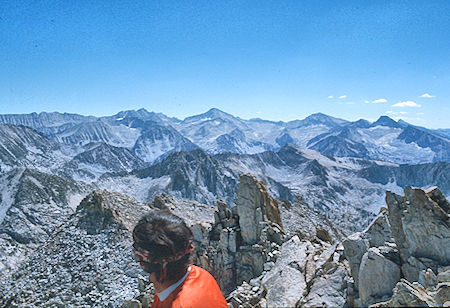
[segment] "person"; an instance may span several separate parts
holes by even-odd
[[[155,210],[143,216],[133,229],[133,248],[135,255],[143,268],[147,272],[154,285],[156,294],[151,308],[174,307],[211,307],[218,308],[228,306],[217,283],[210,273],[200,267],[190,264],[190,255],[194,248],[192,231],[181,218],[165,210]]]

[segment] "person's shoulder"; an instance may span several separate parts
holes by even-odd
[[[191,265],[191,270],[195,277],[196,275],[206,277],[213,279],[215,278],[206,270],[200,267],[195,265]]]
[[[209,272],[202,268],[191,264],[191,270],[182,288],[177,297],[177,304],[182,307],[227,307],[227,304],[214,277]]]

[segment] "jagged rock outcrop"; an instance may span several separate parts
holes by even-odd
[[[269,202],[261,203],[261,197],[270,200],[264,186],[251,175],[243,175],[240,182],[245,184],[239,190],[237,209],[237,217],[241,232],[250,219],[243,220],[241,214],[262,219],[257,225],[253,220],[253,228],[247,228],[249,241],[253,241],[257,234],[261,234],[256,243],[249,247],[243,239],[237,255],[237,262],[236,273],[239,283],[241,277],[244,282],[228,296],[228,300],[233,306],[250,305],[257,307],[290,306],[300,305],[306,307],[313,307],[319,305],[335,306],[344,304],[347,285],[345,278],[348,266],[342,262],[343,254],[342,248],[338,248],[338,243],[332,244],[333,240],[327,230],[316,226],[309,220],[302,226],[309,226],[310,230],[303,228],[302,239],[294,232],[290,235],[283,235],[277,224],[272,221],[266,221],[264,213],[269,210],[256,205],[260,204],[267,206]],[[233,214],[232,211],[225,215],[219,213],[224,210],[219,206],[218,218]],[[248,256],[246,258],[239,258],[240,254]],[[251,204],[250,200],[256,200],[256,204]],[[307,218],[300,216],[299,221]],[[268,217],[278,217],[276,214]],[[289,207],[296,206],[289,203]],[[266,227],[261,229],[265,223]],[[239,209],[244,206],[244,210]]]
[[[270,197],[265,183],[257,180],[255,176],[245,174],[240,177],[240,183],[237,195],[237,209],[240,221],[241,235],[244,243],[251,245],[257,242],[260,236],[259,222],[266,220],[272,221],[282,227],[280,212],[276,199]]]
[[[364,232],[354,234],[344,240],[345,255],[350,264],[352,279],[349,289],[348,301],[349,305],[364,306],[375,304],[374,307],[409,306],[431,306],[442,305],[450,299],[449,289],[450,285],[449,269],[450,261],[450,204],[442,193],[435,186],[427,190],[416,189],[406,186],[404,190],[406,196],[400,196],[388,191],[386,195],[387,210],[383,209],[377,217]]]
[[[407,280],[412,281],[418,281],[421,268],[431,268],[435,270],[437,265],[446,265],[450,264],[450,204],[436,187],[434,187],[426,191],[419,189],[413,189],[407,185],[404,197],[388,192],[386,196],[386,200],[389,206],[389,218],[392,230],[402,261],[402,270]]]
[[[214,215],[214,224],[202,222],[193,225],[194,238],[198,247],[196,257],[200,264],[214,274],[224,292],[232,290],[238,285],[260,275],[263,271],[265,262],[276,258],[274,253],[284,240],[284,233],[281,226],[280,214],[276,200],[270,197],[265,184],[251,175],[243,174],[240,179],[241,180],[238,192],[237,205],[229,209],[226,203],[220,199],[217,203],[217,210]]]

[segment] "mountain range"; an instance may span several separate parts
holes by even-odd
[[[433,130],[415,126],[401,120],[395,121],[387,116],[382,116],[374,123],[364,120],[352,122],[319,113],[311,115],[302,120],[296,120],[288,122],[277,122],[258,119],[245,120],[214,108],[205,113],[185,118],[184,120],[168,117],[160,113],[149,112],[144,109],[119,112],[112,116],[98,117],[56,113],[36,113],[21,115],[0,115],[0,123],[28,126],[49,139],[76,151],[83,151],[82,147],[94,142],[102,142],[112,146],[126,148],[146,163],[156,163],[173,151],[186,151],[199,148],[210,154],[226,153],[253,154],[269,151],[276,151],[289,143],[319,151],[323,154],[340,157],[353,157],[404,164],[428,163],[438,161],[450,161],[450,138],[446,129]]]
[[[445,130],[432,130],[415,126],[383,116],[373,123],[363,120],[352,122],[318,113],[301,120],[278,122],[256,119],[244,120],[214,108],[207,112],[180,120],[142,109],[120,112],[112,116],[98,117],[45,112],[20,115],[0,115],[0,157],[0,171],[5,179],[23,169],[55,176],[63,181],[74,180],[82,185],[125,193],[142,202],[151,202],[158,193],[165,192],[182,199],[190,199],[213,205],[217,199],[223,199],[230,204],[234,204],[240,174],[251,172],[267,183],[270,192],[278,198],[291,201],[301,198],[342,227],[355,231],[367,225],[382,205],[385,189],[400,193],[404,185],[423,187],[438,185],[445,195],[450,195],[450,140]],[[4,180],[2,188],[6,191],[17,189],[17,182]],[[12,205],[3,200],[1,212],[5,213]]]

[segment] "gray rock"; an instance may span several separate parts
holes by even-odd
[[[436,288],[436,291],[432,292],[433,299],[440,305],[443,305],[450,300],[450,282],[446,282],[442,283],[439,283]]]
[[[316,236],[323,241],[327,242],[331,244],[333,244],[333,240],[330,234],[327,230],[320,226],[316,228]]]
[[[122,308],[142,308],[142,303],[135,299],[131,299],[133,300],[128,300],[123,303],[121,307]]]
[[[252,246],[241,246],[239,251],[236,256],[237,264],[237,277],[238,285],[244,281],[249,281],[253,278],[258,276],[264,271],[265,253],[263,247],[260,245],[256,244]]]
[[[397,284],[393,290],[393,294],[392,298],[388,301],[379,303],[370,307],[411,307],[415,306],[426,307],[431,307],[439,305],[427,292],[420,284],[416,283],[411,283],[405,279],[401,279]]]
[[[244,243],[251,245],[257,243],[260,235],[259,222],[265,220],[271,221],[281,226],[281,218],[278,206],[276,200],[270,197],[265,183],[257,180],[255,176],[247,174],[245,174],[240,177],[240,183],[237,195],[237,209],[239,217],[239,223],[241,230],[241,235]]]
[[[361,233],[354,233],[343,241],[344,251],[346,257],[349,262],[350,266],[351,274],[354,280],[355,288],[358,289],[359,285],[359,272],[360,268],[361,260],[363,256],[367,251],[369,247],[369,240],[362,238]]]
[[[377,217],[373,220],[363,233],[365,237],[369,240],[369,246],[372,247],[382,246],[386,242],[394,242],[392,235],[391,229],[389,224],[388,215],[388,210],[381,210]]]
[[[308,247],[312,246],[310,242],[301,242],[298,236],[294,236],[288,241],[282,245],[280,255],[276,262],[274,267],[262,277],[262,285],[267,292],[266,298],[268,307],[278,307],[283,306],[294,307],[303,297],[303,293],[306,289],[306,283],[304,273],[305,263],[306,263]]]
[[[420,272],[427,269],[427,266],[422,263],[421,261],[414,257],[410,256],[407,260],[407,261],[403,263],[401,267],[404,278],[408,280],[409,281],[418,281]]]
[[[395,244],[393,243],[386,243],[386,245],[376,247],[380,250],[379,251],[384,257],[400,266],[401,264],[400,256]]]
[[[390,192],[386,192],[386,202],[388,205],[390,226],[402,259],[406,264],[410,256],[430,259],[439,264],[450,264],[450,207],[448,202],[439,190],[435,188],[426,192],[420,189],[416,189],[406,186],[404,190],[405,196],[399,196]],[[414,277],[414,281],[417,281],[418,277]]]
[[[364,255],[361,261],[361,264],[359,272],[359,294],[362,304],[365,305],[372,304],[376,302],[381,298],[392,295],[392,290],[400,279],[400,267],[393,262],[387,259],[380,253],[378,248],[371,247]]]
[[[209,233],[211,230],[211,224],[207,222],[197,222],[197,223],[193,225],[191,229],[192,229],[194,240],[195,241],[201,244],[208,244],[209,240]]]
[[[450,282],[450,266],[445,266],[443,267],[438,267],[438,274],[437,276],[438,282]]]
[[[422,270],[419,274],[419,278],[418,282],[423,286],[428,289],[434,288],[437,284],[438,282],[437,277],[434,273],[429,267],[426,271],[424,270]]]
[[[300,307],[343,307],[346,301],[346,292],[347,284],[345,279],[346,273],[346,268],[342,265],[337,265],[328,272],[314,280],[307,296],[302,301]]]

